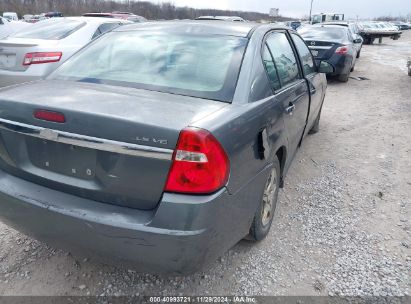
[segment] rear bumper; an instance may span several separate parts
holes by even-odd
[[[165,193],[156,210],[144,211],[101,203],[53,190],[18,178],[0,171],[0,219],[15,229],[58,248],[62,248],[78,254],[90,255],[110,264],[116,263],[133,267],[140,271],[175,273],[189,273],[199,270],[208,262],[213,260],[230,248],[247,234],[256,207],[249,203],[251,199],[258,201],[256,197],[250,197],[249,191],[239,192],[237,200],[224,189],[212,195],[206,196],[190,196]],[[253,182],[264,184],[259,179],[266,178],[262,175]]]

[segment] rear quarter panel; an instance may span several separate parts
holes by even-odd
[[[283,101],[276,97],[271,91],[255,101],[250,100],[250,95],[252,88],[256,87],[256,81],[261,81],[261,70],[264,70],[261,54],[261,46],[265,33],[272,27],[268,26],[261,26],[251,37],[245,54],[232,104],[192,125],[210,130],[222,144],[230,158],[230,177],[227,187],[230,193],[234,195],[243,188],[252,184],[253,179],[271,165],[275,152],[282,146],[287,147],[288,143],[284,125],[283,114],[284,107]],[[259,135],[264,129],[267,133],[268,149],[263,157],[259,151]],[[258,189],[248,189],[253,192]]]
[[[210,130],[223,146],[230,160],[230,176],[227,186],[228,196],[227,207],[222,212],[227,212],[227,220],[222,224],[220,234],[229,236],[236,242],[247,234],[258,206],[261,201],[264,186],[272,165],[272,159],[276,156],[272,153],[268,154],[266,158],[262,158],[259,152],[259,143],[258,136],[262,129],[266,128],[269,139],[271,143],[270,151],[274,151],[278,147],[286,144],[286,139],[283,135],[284,126],[281,114],[273,105],[273,100],[271,98],[244,105],[231,105],[213,114],[200,122],[195,123],[195,126]]]

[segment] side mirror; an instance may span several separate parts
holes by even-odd
[[[318,68],[318,72],[321,73],[327,73],[325,74],[333,73],[334,71],[334,67],[332,65],[325,61],[321,61]]]
[[[362,43],[364,41],[360,38],[357,38],[352,41],[356,44]]]

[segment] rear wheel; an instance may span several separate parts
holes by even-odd
[[[361,49],[360,49],[357,54],[356,58],[360,58],[361,53]]]
[[[264,188],[261,201],[258,207],[253,220],[250,230],[249,235],[247,239],[254,241],[259,241],[265,238],[270,230],[276,209],[279,188],[280,186],[280,165],[279,161],[277,157],[274,158],[273,166],[267,179]]]
[[[411,65],[408,69],[408,75],[411,76]]]
[[[341,82],[348,82],[350,73],[349,72],[346,74],[341,74],[338,76],[338,80]]]

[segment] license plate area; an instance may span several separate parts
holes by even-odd
[[[5,68],[7,69],[15,67],[16,63],[16,55],[14,54],[0,54],[0,68]]]
[[[91,180],[95,178],[96,158],[96,151],[94,150],[71,145],[45,140],[28,137],[26,139],[28,155],[32,165],[45,170],[76,178]]]

